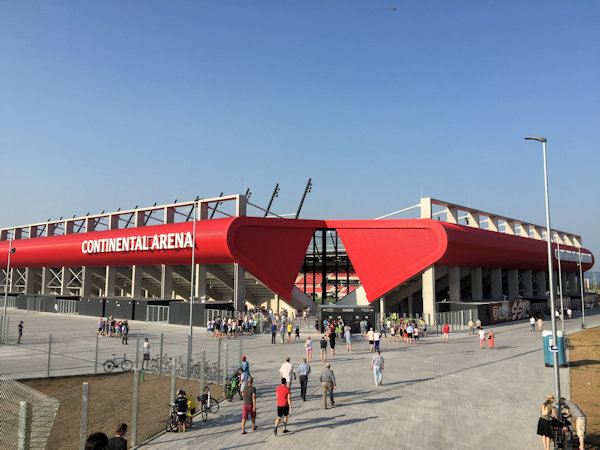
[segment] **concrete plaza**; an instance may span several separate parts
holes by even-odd
[[[248,358],[257,389],[258,430],[240,434],[241,404],[240,399],[222,403],[218,414],[210,415],[206,423],[197,421],[193,430],[183,433],[164,433],[141,445],[145,449],[173,449],[205,447],[226,448],[281,446],[288,448],[309,448],[335,445],[347,448],[386,447],[413,449],[449,448],[454,449],[493,449],[542,448],[540,439],[535,433],[540,407],[545,395],[553,392],[553,370],[544,366],[541,332],[530,333],[528,321],[493,327],[496,338],[496,350],[479,350],[479,339],[464,332],[450,334],[450,344],[443,344],[438,336],[425,337],[418,346],[382,341],[382,355],[385,359],[384,385],[376,388],[369,368],[371,355],[366,343],[358,337],[353,338],[353,353],[348,353],[342,343],[337,344],[335,357],[328,356],[337,379],[336,404],[332,409],[322,410],[319,374],[323,366],[319,360],[318,335],[313,335],[314,355],[306,403],[299,398],[299,382],[292,386],[293,410],[289,419],[289,434],[272,435],[276,412],[275,389],[279,383],[278,370],[287,355],[297,367],[304,355],[303,343],[271,344],[268,334],[243,338],[243,352]],[[95,345],[95,325],[98,319],[10,310],[11,326],[13,331],[17,320],[25,320],[24,344],[0,347],[1,374],[16,378],[45,376],[46,370],[47,334],[54,333],[52,375],[93,372]],[[162,331],[170,337],[164,351],[184,353],[188,330],[184,327],[132,322],[132,332],[150,336],[157,353],[156,340]],[[117,339],[101,339],[100,360],[112,353],[122,353],[123,347]],[[211,352],[216,341],[197,329],[193,340],[195,349],[205,347]],[[567,334],[580,330],[580,317],[566,321]],[[568,369],[561,369],[562,393],[568,398]],[[587,315],[586,320],[588,327],[600,326],[600,315]],[[237,352],[231,353],[230,368],[235,364]],[[130,359],[136,353],[132,335]],[[551,329],[548,321],[543,328]],[[229,340],[232,350],[236,344]]]

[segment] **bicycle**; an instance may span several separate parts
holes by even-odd
[[[121,360],[117,361],[116,354],[113,354],[113,358],[106,361],[103,365],[104,371],[108,373],[112,372],[116,368],[120,367],[124,372],[128,372],[133,370],[133,365],[132,361],[131,361],[126,358],[126,353]]]
[[[206,386],[204,390],[205,393],[201,396],[196,397],[200,403],[200,409],[202,413],[206,412],[207,413],[211,413],[216,414],[219,409],[219,403],[216,399],[212,398],[209,387],[210,386]],[[206,420],[203,414],[203,420]]]
[[[554,449],[572,450],[573,446],[573,438],[572,433],[570,429],[570,422],[567,415],[562,414],[562,422],[555,422],[553,426],[554,432]]]
[[[233,398],[236,393],[241,397],[240,386],[240,380],[239,375],[236,370],[229,379],[227,379],[223,388],[225,397],[230,403],[233,399]]]
[[[167,432],[177,432],[178,430],[178,417],[176,409],[174,405],[169,405],[170,409],[170,412],[168,417],[166,421],[166,427],[165,427]]]

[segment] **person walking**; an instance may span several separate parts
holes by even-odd
[[[287,380],[282,377],[280,386],[276,389],[277,405],[277,417],[275,423],[274,431],[274,435],[277,436],[278,426],[283,416],[283,433],[288,433],[287,426],[288,420],[288,416],[292,411],[291,393],[289,388],[287,386]]]
[[[306,401],[306,392],[307,388],[308,376],[311,372],[311,366],[307,363],[307,359],[303,358],[302,362],[298,368],[297,373],[299,377],[301,392],[302,401]]]
[[[280,328],[280,333],[281,343],[283,344],[285,343],[285,339],[286,327],[285,323],[282,323],[281,327]]]
[[[287,387],[291,390],[292,381],[292,377],[296,380],[296,372],[294,366],[290,362],[290,357],[288,356],[285,360],[280,369],[279,376],[280,374],[280,380],[285,379],[287,380]]]
[[[128,340],[129,326],[127,321],[123,321],[125,322],[122,325],[121,331],[122,335],[122,345],[128,345]]]
[[[380,343],[381,335],[378,331],[375,331],[374,334],[374,341],[373,339],[374,345],[374,349],[376,352],[379,348]]]
[[[332,357],[335,356],[335,350],[336,338],[335,329],[332,327],[330,330],[329,338],[329,342],[331,355]]]
[[[18,325],[18,332],[17,343],[21,343],[21,339],[23,334],[23,321],[20,321]],[[8,336],[8,333],[7,334]]]
[[[475,334],[474,327],[474,323],[472,319],[470,319],[468,323],[469,329],[469,335],[474,334]]]
[[[382,385],[382,380],[384,365],[384,358],[380,355],[380,351],[378,348],[373,356],[371,362],[371,371],[373,372],[375,384],[377,386]]]
[[[145,337],[143,345],[143,356],[142,369],[146,368],[147,369],[149,365],[150,361],[150,348],[149,339]]]
[[[541,316],[540,316],[537,321],[538,329],[541,332],[543,329],[543,320]]]
[[[246,434],[245,427],[245,423],[249,415],[252,422],[252,430],[256,430],[258,428],[256,425],[256,389],[253,385],[253,378],[249,377],[246,385],[242,392],[243,407],[242,412],[242,429],[241,434]]]
[[[326,351],[327,347],[327,341],[325,336],[323,336],[320,342],[321,358],[321,362],[326,362],[327,360],[327,355]]]
[[[490,330],[489,334],[488,332],[488,348],[491,350],[493,350],[495,346],[495,336],[493,330]]]
[[[287,341],[288,343],[291,342],[291,336],[293,328],[291,321],[287,323]]]
[[[369,343],[370,347],[370,351],[372,352],[374,348],[374,338],[375,332],[374,334],[373,328],[369,328],[371,329],[367,332],[367,339]]]
[[[344,332],[345,336],[346,344],[347,351],[352,351],[351,334],[349,327],[347,327],[345,333]]]
[[[128,447],[127,440],[123,438],[126,434],[128,427],[126,423],[121,423],[116,430],[115,437],[109,439],[106,449],[109,450],[127,450]]]
[[[530,318],[530,330],[531,332],[535,332],[535,319],[532,314],[532,316]]]
[[[485,341],[486,335],[484,329],[480,327],[478,331],[479,336],[480,340],[480,349],[485,349]]]
[[[272,340],[271,338],[272,344],[276,344],[276,332],[277,328],[275,324],[276,323],[272,323],[271,328],[271,332]]]
[[[306,352],[306,357],[308,362],[311,362],[312,360],[312,341],[310,336],[309,336],[305,344]]]
[[[332,408],[335,403],[333,391],[337,389],[335,377],[334,372],[330,368],[330,364],[326,362],[325,368],[321,371],[320,375],[320,379],[322,387],[322,405],[323,409],[327,409],[327,394],[329,394],[331,404]]]
[[[448,343],[449,341],[449,333],[450,329],[448,323],[445,323],[444,327],[443,325],[443,343]]]

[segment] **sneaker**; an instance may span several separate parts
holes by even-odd
[[[286,429],[285,430],[284,428],[283,433],[287,433],[290,431]]]

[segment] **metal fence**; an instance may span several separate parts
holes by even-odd
[[[148,305],[147,308],[146,321],[151,322],[163,322],[168,323],[169,319],[169,306],[164,306]]]
[[[16,308],[16,297],[8,297],[7,300],[7,308]],[[0,308],[4,308],[4,303],[5,299],[4,296],[1,296],[0,299]]]
[[[50,433],[59,405],[59,401],[7,377],[0,376],[0,448],[7,449],[44,449]]]
[[[59,299],[57,304],[58,306],[58,310],[57,312],[61,314],[78,314],[78,311],[79,301],[75,300],[69,300]]]

